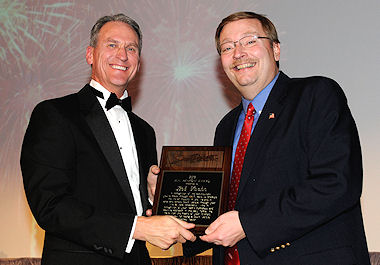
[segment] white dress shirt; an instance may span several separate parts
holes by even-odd
[[[112,108],[108,110],[105,109],[106,102],[111,93],[96,81],[92,79],[89,85],[103,93],[103,99],[98,97],[97,98],[104,111],[116,139],[122,158],[127,174],[133,195],[134,201],[135,202],[137,215],[134,220],[127,246],[125,251],[129,254],[132,248],[135,241],[132,237],[136,226],[137,216],[142,216],[143,208],[139,188],[140,181],[138,161],[137,153],[133,133],[127,112],[119,105],[116,105]],[[121,99],[127,98],[128,94],[126,89]]]

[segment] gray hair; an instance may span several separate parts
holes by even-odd
[[[96,47],[98,39],[99,32],[102,27],[108,22],[121,22],[125,23],[131,27],[136,33],[138,37],[139,41],[139,54],[141,54],[142,44],[142,33],[139,26],[136,21],[129,17],[121,13],[119,14],[107,16],[104,16],[98,19],[96,23],[94,25],[91,31],[90,42],[90,46],[92,47]]]

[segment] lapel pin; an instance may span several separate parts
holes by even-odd
[[[275,118],[275,114],[273,113],[269,113],[269,119],[274,119]]]

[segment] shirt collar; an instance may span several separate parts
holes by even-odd
[[[278,79],[279,73],[278,73],[268,85],[252,100],[248,100],[243,97],[242,96],[242,101],[244,113],[247,113],[247,110],[249,103],[252,103],[257,113],[260,115],[262,110],[271,91],[277,79]]]
[[[109,91],[105,88],[99,83],[93,79],[91,79],[90,84],[89,82],[90,86],[91,86],[101,92],[102,92],[104,98],[102,99],[107,100],[112,92]],[[129,96],[127,90],[124,90],[124,92],[121,98],[119,99],[123,99]]]

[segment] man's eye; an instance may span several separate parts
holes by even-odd
[[[127,46],[126,50],[128,50],[126,51],[132,54],[136,54],[139,53],[139,48],[135,45],[130,45],[132,46]]]
[[[116,46],[116,44],[111,44],[113,43],[107,45],[110,47],[113,48],[117,47]]]
[[[228,46],[229,47],[224,47],[222,48],[222,52],[227,52],[233,49],[232,47]]]

